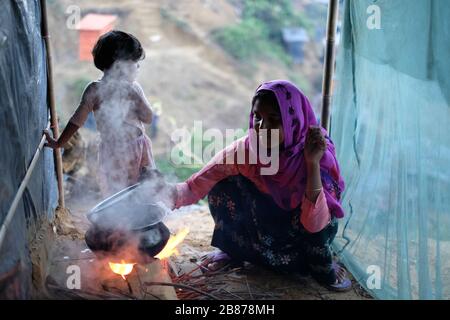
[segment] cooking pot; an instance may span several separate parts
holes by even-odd
[[[87,215],[88,220],[93,224],[86,233],[85,238],[86,243],[91,250],[95,252],[101,252],[104,254],[115,254],[123,250],[129,250],[131,246],[140,251],[152,257],[156,256],[164,247],[168,242],[170,235],[170,231],[162,221],[170,211],[163,203],[155,201],[151,196],[143,183],[137,183],[107,198],[94,207]]]

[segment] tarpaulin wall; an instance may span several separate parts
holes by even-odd
[[[0,12],[0,175],[0,225],[3,224],[6,214],[17,191],[42,136],[42,131],[47,125],[49,113],[47,107],[46,57],[44,43],[41,34],[41,18],[39,1],[2,0]],[[33,239],[42,222],[52,219],[57,200],[57,190],[52,151],[47,149],[41,155],[29,183],[7,232],[4,244],[0,250],[0,298],[29,298],[31,293],[31,267],[29,241]]]
[[[335,96],[332,112],[331,133],[336,144],[347,187],[343,199],[347,215],[341,225],[335,244],[346,264],[359,280],[375,297],[390,299],[450,299],[450,293],[450,37],[450,0],[352,0],[345,2],[343,18],[343,35],[336,65]]]

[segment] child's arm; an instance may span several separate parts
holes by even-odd
[[[94,92],[94,83],[90,83],[86,88],[83,93],[80,104],[77,109],[72,116],[59,138],[55,139],[51,137],[49,131],[43,131],[47,138],[47,142],[45,145],[51,148],[58,148],[63,147],[84,123],[86,120],[89,114],[93,109],[93,101],[95,97]]]
[[[63,147],[70,139],[76,132],[79,128],[78,126],[70,122],[66,125],[66,126],[59,138],[57,140],[51,137],[50,132],[47,130],[44,131],[47,141],[45,145],[46,146],[54,149],[57,148]]]
[[[132,87],[136,90],[133,92],[137,95],[132,97],[134,98],[132,99],[136,101],[136,107],[135,111],[137,116],[139,120],[147,124],[149,124],[152,122],[152,118],[153,114],[150,104],[146,98],[142,88],[137,82],[134,82]]]

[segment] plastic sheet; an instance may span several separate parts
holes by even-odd
[[[448,128],[450,121],[450,57],[450,3],[445,0],[413,0],[346,1],[343,19],[343,37],[337,61],[337,74],[335,84],[335,97],[332,109],[332,134],[347,187],[342,199],[347,215],[341,226],[335,244],[346,264],[363,286],[376,297],[388,299],[450,299],[450,136]],[[373,28],[376,17],[379,12],[380,29]]]
[[[46,127],[48,120],[46,66],[45,46],[41,34],[41,22],[40,3],[36,0],[27,1],[2,1],[0,13],[0,139],[1,143],[0,162],[0,225],[3,221],[42,136],[42,130]],[[0,297],[14,299],[31,297],[31,264],[29,243],[36,235],[41,223],[52,219],[58,198],[52,150],[46,149],[41,155],[7,232],[5,240],[0,250]]]

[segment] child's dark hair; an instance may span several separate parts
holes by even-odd
[[[256,102],[256,100],[259,100],[261,104],[262,103],[274,106],[276,106],[278,110],[280,110],[279,106],[278,101],[274,92],[270,90],[259,90],[255,95],[252,100],[252,108]]]
[[[139,40],[131,34],[121,31],[113,30],[106,33],[99,38],[92,51],[95,66],[102,71],[109,69],[116,60],[126,60],[137,61],[145,58],[145,53]]]

